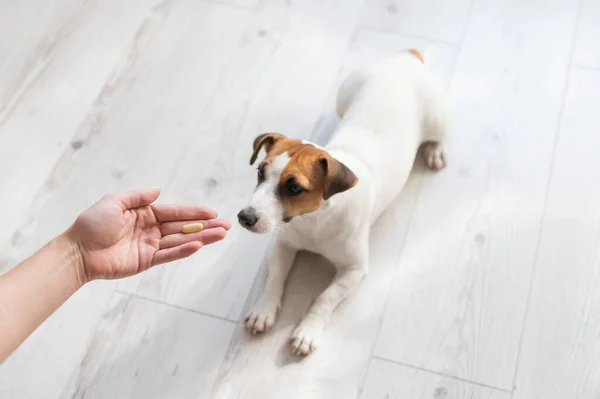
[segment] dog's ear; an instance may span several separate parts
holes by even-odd
[[[358,179],[352,171],[345,165],[341,162],[331,157],[322,155],[319,159],[319,161],[324,170],[325,176],[325,183],[323,193],[324,200],[328,200],[333,195],[346,191],[354,186],[358,183]]]
[[[281,134],[275,133],[265,133],[256,137],[253,143],[253,153],[250,160],[250,165],[253,165],[256,159],[261,148],[264,146],[266,151],[269,152],[272,146],[278,141],[285,138],[285,136]]]

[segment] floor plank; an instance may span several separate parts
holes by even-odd
[[[384,319],[375,354],[380,357],[507,390],[511,389],[549,172],[553,147],[566,77],[578,4],[566,0],[523,2],[517,0],[499,3],[491,0],[476,2],[458,59],[451,87],[456,122],[448,151],[449,167],[440,174],[428,176],[424,181]]]
[[[596,38],[600,37],[600,6],[600,2],[593,0],[580,0],[581,6],[577,35],[575,43],[575,49],[573,57],[573,61],[575,65],[591,68],[600,68],[600,46],[598,46]]]
[[[326,287],[332,276],[332,268],[321,258],[308,255],[299,257],[288,282],[281,315],[274,330],[263,337],[249,337],[240,323],[234,335],[228,358],[213,393],[213,397],[259,397],[277,398],[284,397],[305,398],[357,397],[377,335],[382,314],[396,268],[424,171],[421,162],[417,160],[414,174],[398,199],[384,214],[376,224],[371,237],[371,272],[361,285],[336,312],[319,349],[304,361],[294,357],[289,350],[288,340],[292,330],[306,312],[312,300]],[[379,56],[386,56],[408,48],[426,46],[425,41],[405,38],[398,35],[364,30],[357,34],[344,60],[336,82],[340,81],[352,70]],[[438,62],[436,66],[442,76],[449,78],[454,64],[455,48],[441,44],[438,49]],[[319,143],[324,144],[334,125],[322,122],[317,125],[315,135]],[[326,104],[321,121],[333,120],[336,83]],[[265,272],[263,268],[250,296],[247,307],[255,301],[263,286]]]
[[[308,138],[319,115],[353,31],[362,0],[328,2],[325,6],[319,1],[285,3],[274,0],[265,2],[253,18],[227,71],[206,112],[202,127],[184,155],[165,192],[165,199],[208,204],[217,208],[221,216],[233,221],[237,220],[236,215],[249,199],[256,182],[255,168],[248,165],[253,140],[258,134],[268,131],[282,132],[296,138]],[[254,235],[244,231],[235,223],[226,241],[212,252],[180,262],[178,266],[157,269],[124,283],[122,290],[232,320],[238,319],[260,265],[270,237]]]
[[[373,359],[369,367],[369,371],[361,397],[367,399],[431,399],[510,399],[510,393],[505,392],[444,376],[414,369],[378,359]]]
[[[236,324],[262,288],[265,271],[262,260],[271,236],[255,236],[234,227],[225,242],[204,249],[189,260],[155,269],[145,275],[121,282],[94,282],[77,293],[0,366],[0,399],[46,399],[78,397],[294,397],[305,398],[357,397],[372,398],[491,398],[512,399],[600,398],[598,288],[597,258],[600,190],[596,188],[600,94],[600,52],[597,43],[599,10],[597,0],[327,0],[86,0],[0,0],[0,207],[5,210],[0,228],[0,273],[6,271],[68,225],[79,212],[106,192],[159,184],[164,189],[160,202],[191,202],[211,205],[232,222],[254,187],[256,171],[247,164],[252,140],[259,132],[278,131],[324,144],[338,122],[333,110],[338,84],[350,70],[370,59],[409,47],[432,48],[437,55],[433,68],[451,83],[456,123],[448,150],[449,168],[440,174],[425,173],[420,163],[402,195],[377,223],[371,241],[372,271],[355,293],[336,311],[319,349],[302,362],[290,354],[287,338],[314,298],[332,278],[332,270],[320,257],[302,254],[291,276],[282,314],[273,333],[252,339]],[[569,84],[555,158],[554,145],[567,79]]]
[[[0,115],[3,115],[10,103],[22,89],[22,85],[31,82],[40,71],[47,58],[52,56],[53,47],[63,39],[65,28],[87,5],[76,0],[58,0],[51,3],[41,0],[32,0],[27,2],[20,2],[4,1],[0,2],[0,51],[3,55],[0,62]]]
[[[13,234],[23,219],[37,193],[92,106],[102,93],[111,89],[111,82],[128,48],[134,48],[136,37],[144,20],[160,11],[153,8],[161,0],[134,0],[123,3],[118,0],[80,2],[76,5],[63,0],[51,3],[36,1],[32,2],[12,2],[9,9],[11,18],[1,29],[0,53],[10,54],[0,68],[2,74],[0,94],[0,191],[11,193],[1,197],[0,206],[11,211],[5,214],[0,230],[0,247]],[[25,24],[27,33],[23,34]]]
[[[538,253],[537,265],[523,341],[516,383],[515,399],[543,398],[551,399],[568,398],[591,399],[600,397],[600,301],[600,270],[598,266],[600,259],[600,208],[600,187],[596,183],[600,177],[596,154],[600,151],[600,138],[596,133],[600,127],[600,118],[597,105],[600,101],[600,72],[574,68],[571,73],[550,186]]]
[[[455,44],[459,43],[467,22],[472,0],[367,0],[360,22],[361,26],[387,30],[407,35],[420,37]]]
[[[233,7],[192,0],[178,0],[165,4],[143,23],[127,60],[104,90],[36,199],[27,218],[0,256],[1,265],[5,270],[36,250],[47,240],[67,227],[79,212],[106,193],[144,186],[160,186],[168,182],[183,151],[201,123],[201,110],[208,105],[224,69],[228,65],[251,15],[249,11]],[[41,398],[56,397],[75,368],[90,339],[95,324],[116,285],[112,283],[96,282],[78,293],[31,337],[0,369],[0,381],[11,381],[1,386],[10,398]],[[122,7],[113,11],[122,12]]]
[[[159,399],[170,398],[187,399],[209,398],[209,389],[216,377],[234,327],[233,323],[224,321],[126,295],[115,294],[95,331],[91,344],[63,396],[74,399],[93,398],[132,398]]]
[[[258,8],[261,4],[261,0],[209,0],[219,3],[230,5],[237,6],[249,9],[254,9]]]

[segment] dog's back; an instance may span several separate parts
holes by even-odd
[[[352,72],[342,83],[338,91],[337,104],[337,112],[341,119],[343,118],[350,105],[355,101],[358,96],[368,85],[374,90],[378,90],[374,85],[383,85],[382,88],[389,96],[393,94],[394,89],[400,89],[405,91],[402,85],[411,84],[417,76],[428,73],[429,59],[426,60],[424,55],[416,50],[410,50],[392,56],[379,59],[366,65],[359,69]],[[376,102],[385,102],[386,98],[377,93]],[[386,101],[392,100],[391,96]]]
[[[428,68],[429,56],[424,56],[419,52],[412,50],[376,62],[352,73],[342,84],[338,92],[337,111],[341,119],[340,125],[333,137],[326,147],[329,152],[354,153],[368,168],[370,172],[369,180],[373,187],[375,196],[374,213],[376,217],[399,192],[403,186],[412,168],[415,156],[420,145],[430,141],[441,142],[449,121],[449,106],[445,88]]]

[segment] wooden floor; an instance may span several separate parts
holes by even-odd
[[[412,47],[433,47],[438,56],[434,67],[447,82],[455,104],[455,123],[448,152],[449,167],[440,174],[425,172],[420,163],[401,196],[376,224],[371,239],[371,274],[335,314],[320,349],[304,361],[291,355],[287,342],[292,329],[333,273],[323,260],[309,253],[300,257],[290,279],[283,310],[274,331],[264,337],[247,337],[240,322],[264,282],[263,258],[270,239],[233,228],[225,242],[203,249],[197,256],[120,282],[95,282],[82,289],[0,367],[0,399],[104,398],[108,399],[267,398],[381,398],[600,399],[600,2],[596,0],[251,0],[0,0],[0,272],[5,272],[71,223],[78,213],[107,192],[150,186],[163,187],[162,202],[191,202],[211,205],[231,221],[250,195],[255,182],[255,170],[247,165],[254,136],[268,130],[325,143],[336,123],[333,104],[337,85],[348,71],[377,56]]]

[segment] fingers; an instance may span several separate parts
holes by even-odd
[[[159,250],[177,247],[189,242],[199,241],[206,245],[220,241],[225,238],[227,231],[222,227],[217,227],[197,232],[199,233],[185,234],[181,233],[177,234],[171,234],[163,237],[160,241],[159,246]]]
[[[152,205],[152,208],[156,217],[159,222],[183,221],[204,220],[213,219],[217,217],[217,213],[212,209],[207,207],[196,205],[185,205],[163,204],[158,204],[156,205]]]
[[[153,257],[152,266],[173,261],[185,258],[198,251],[202,246],[211,244],[221,240],[226,236],[227,232],[223,227],[218,227],[191,234],[171,234],[165,237],[160,240],[160,248]]]
[[[151,189],[146,189],[129,191],[124,193],[114,194],[114,197],[121,202],[121,207],[123,211],[130,209],[136,208],[149,205],[158,199],[160,192],[160,188],[153,188]]]
[[[202,243],[197,241],[189,242],[176,247],[160,250],[156,252],[153,258],[152,265],[153,266],[174,261],[188,257],[198,251],[203,245]]]
[[[166,222],[160,224],[160,228],[162,236],[166,236],[172,234],[177,234],[182,232],[183,226],[193,223],[200,223],[204,226],[203,230],[206,230],[220,227],[228,231],[231,227],[231,225],[228,221],[221,219],[212,219],[210,220],[194,220],[186,221]]]

